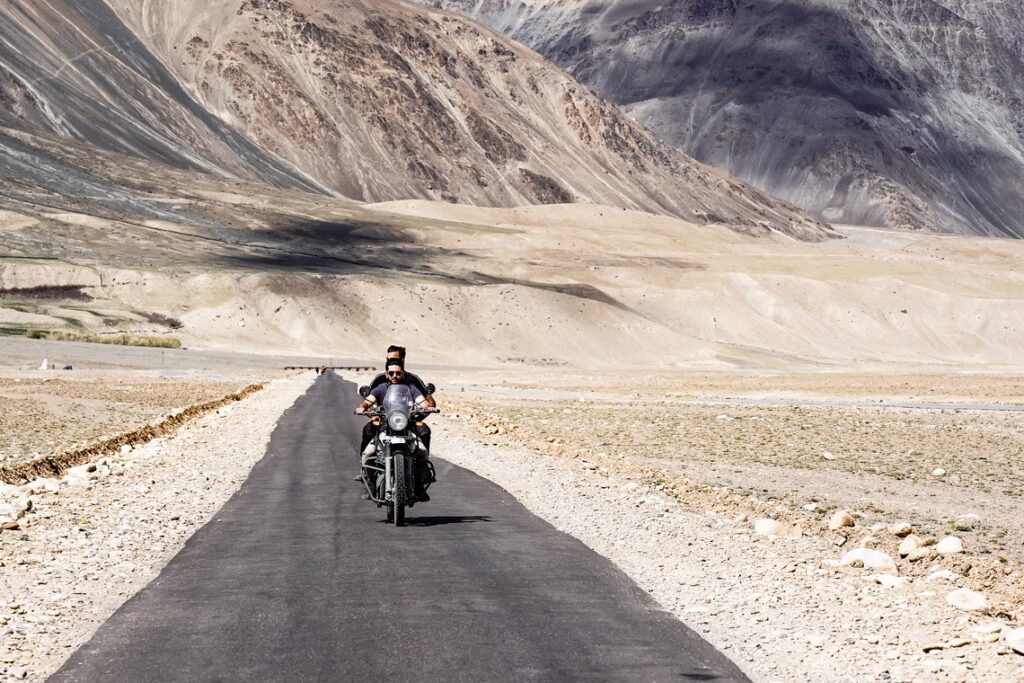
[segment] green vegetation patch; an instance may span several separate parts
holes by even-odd
[[[36,339],[42,339],[54,341],[69,341],[136,346],[166,348],[181,348],[181,342],[178,338],[124,333],[108,335],[83,334],[64,331],[34,330],[25,331],[25,336]]]

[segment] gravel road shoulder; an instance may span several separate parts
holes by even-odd
[[[1005,618],[954,609],[943,600],[962,580],[950,572],[931,578],[882,577],[881,573],[864,568],[835,566],[845,551],[816,536],[772,538],[756,534],[751,520],[710,512],[703,514],[688,510],[655,489],[578,460],[554,458],[519,447],[480,439],[474,425],[453,415],[437,422],[437,456],[472,470],[502,486],[534,512],[616,563],[653,597],[736,662],[754,681],[1024,681],[1024,660],[1006,642],[1017,626]]]
[[[46,485],[56,490],[28,490],[32,508],[19,519],[19,529],[0,533],[0,675],[13,679],[44,680],[124,602],[155,577],[195,531],[202,526],[243,483],[253,465],[263,457],[272,431],[279,418],[312,383],[313,376],[278,379],[246,400],[226,406],[185,427],[171,438],[155,440],[117,456],[69,471],[67,476]]]

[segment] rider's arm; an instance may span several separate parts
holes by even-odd
[[[407,373],[407,378],[420,393],[422,397],[416,402],[423,406],[432,408],[436,407],[436,403],[432,395],[427,392],[426,386],[418,376],[412,373]]]
[[[360,403],[356,410],[356,413],[363,413],[367,410],[371,408],[376,403],[376,399],[371,393]]]

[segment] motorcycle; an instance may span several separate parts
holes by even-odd
[[[381,418],[380,426],[374,438],[375,454],[362,464],[363,482],[370,500],[380,507],[386,507],[387,522],[404,527],[406,508],[420,502],[415,492],[425,490],[436,480],[433,465],[422,451],[423,446],[415,429],[415,423],[427,415],[440,412],[436,409],[416,406],[410,386],[403,384],[395,384],[389,386],[382,402],[366,412],[357,414]],[[370,389],[364,385],[358,390],[363,399],[369,394]],[[433,385],[428,385],[429,392],[433,393]]]

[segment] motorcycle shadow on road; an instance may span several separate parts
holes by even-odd
[[[493,520],[488,516],[470,516],[457,515],[455,516],[436,516],[410,517],[406,519],[406,526],[422,526],[426,527],[453,524],[484,522],[490,522]],[[386,523],[385,519],[380,521]]]

